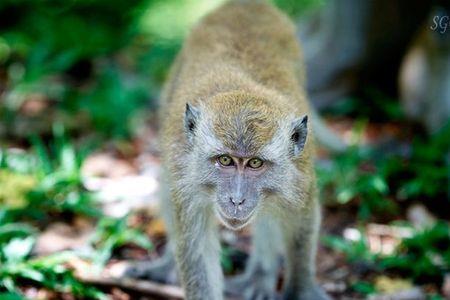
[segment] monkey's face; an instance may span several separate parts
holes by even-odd
[[[267,166],[263,160],[257,157],[243,157],[227,154],[223,154],[216,157],[214,163],[216,183],[216,211],[219,218],[225,225],[233,229],[239,229],[248,224],[254,214],[261,197],[263,189],[263,179],[267,170]]]
[[[237,230],[247,225],[260,208],[264,206],[268,195],[279,194],[280,199],[298,197],[295,181],[298,180],[298,173],[293,160],[302,150],[306,137],[306,117],[296,118],[288,118],[275,115],[276,111],[267,106],[264,102],[254,100],[251,107],[246,94],[243,98],[229,97],[218,103],[213,100],[208,103],[212,106],[198,108],[187,104],[184,123],[189,148],[190,176],[189,181],[202,188],[199,192],[206,191],[209,199],[213,201],[216,214],[225,226]]]

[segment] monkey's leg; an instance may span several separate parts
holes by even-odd
[[[317,201],[304,208],[298,214],[285,218],[284,234],[286,242],[286,264],[285,285],[283,295],[283,300],[328,300],[329,298],[321,288],[315,283],[315,260],[320,220],[320,209]]]
[[[175,255],[181,282],[184,288],[186,300],[223,300],[223,276],[220,264],[220,245],[218,237],[217,227],[214,214],[211,207],[198,207],[203,205],[199,204],[199,199],[190,199],[182,203],[178,203],[175,221],[176,226]]]
[[[253,246],[251,255],[247,264],[245,272],[243,274],[232,277],[226,281],[226,294],[233,297],[239,296],[246,300],[265,300],[274,299],[276,285],[280,263],[280,254],[282,250],[282,242],[280,228],[278,222],[272,217],[262,214],[258,216],[253,225]]]
[[[127,277],[147,279],[153,281],[172,284],[177,282],[174,253],[174,243],[173,239],[174,235],[174,215],[173,217],[174,209],[170,198],[170,194],[167,183],[165,183],[164,176],[164,171],[162,174],[161,193],[160,212],[165,224],[168,240],[164,250],[164,254],[159,258],[151,261],[139,262],[134,263],[125,270],[125,276]]]

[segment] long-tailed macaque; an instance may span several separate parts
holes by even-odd
[[[167,254],[148,268],[142,267],[134,272],[161,280],[175,259],[180,281],[189,300],[221,300],[224,293],[240,295],[245,299],[274,299],[280,259],[280,255],[284,255],[285,270],[283,299],[319,300],[328,298],[315,282],[315,257],[320,214],[313,163],[314,141],[308,116],[309,109],[304,87],[302,58],[293,25],[287,17],[264,1],[229,1],[208,15],[192,30],[173,66],[163,96],[161,143],[163,159],[163,191],[162,207],[169,234]],[[229,280],[225,286],[220,263],[220,246],[217,229],[219,222],[227,227],[237,231],[252,222],[254,238],[252,254],[244,274]]]

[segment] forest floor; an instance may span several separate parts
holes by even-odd
[[[84,288],[92,286],[103,292],[103,296],[96,295],[91,297],[105,297],[118,300],[139,299],[180,299],[183,295],[178,285],[166,285],[122,278],[124,267],[133,261],[149,261],[161,255],[166,239],[164,224],[158,216],[158,176],[160,168],[159,152],[156,139],[157,131],[154,124],[149,124],[136,139],[123,143],[107,145],[87,156],[80,169],[85,189],[94,194],[100,204],[103,219],[126,220],[111,226],[107,225],[99,232],[99,221],[81,214],[53,214],[47,221],[39,224],[30,256],[36,258],[69,252],[77,254],[64,261],[63,265],[70,270],[74,270],[75,278],[85,284]],[[318,280],[326,291],[335,299],[418,299],[450,297],[450,275],[445,275],[443,282],[428,281],[418,284],[412,277],[401,272],[380,270],[376,266],[376,255],[393,255],[403,239],[413,236],[413,228],[392,222],[399,219],[420,226],[439,219],[421,203],[409,203],[396,212],[395,217],[382,215],[361,220],[361,197],[352,196],[341,203],[333,199],[324,199],[322,230],[317,260]],[[251,234],[248,228],[236,233],[221,227],[221,235],[225,250],[223,265],[226,275],[232,275],[242,271],[251,248]],[[27,297],[33,299],[72,299],[91,298],[87,293],[80,297],[69,290],[50,288],[29,276],[23,276],[15,280],[15,287]],[[405,129],[396,124],[380,125],[368,124],[360,136],[362,144],[390,144],[391,140],[405,134]],[[354,122],[348,119],[329,120],[329,124],[345,140],[349,141],[353,135]],[[325,149],[319,149],[318,164],[327,166],[333,159]],[[359,167],[372,172],[375,166],[361,164]],[[134,229],[144,234],[152,243],[146,243]],[[336,197],[332,194],[323,192],[322,198]],[[280,271],[279,288],[282,284],[283,277]],[[90,259],[78,253],[90,253]],[[99,245],[100,250],[92,250]]]

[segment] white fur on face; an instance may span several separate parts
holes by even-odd
[[[273,173],[270,183],[281,197],[287,201],[285,203],[288,208],[291,204],[297,206],[298,202],[303,200],[303,192],[301,189],[304,175],[298,170],[292,159],[291,150],[292,144],[291,140],[292,130],[292,120],[295,120],[294,116],[278,121],[278,128],[271,141],[263,148],[262,153],[263,157],[270,159],[276,164],[272,171]]]
[[[279,120],[276,132],[269,143],[261,149],[260,154],[261,158],[272,162],[272,166],[264,178],[260,185],[264,189],[272,190],[277,194],[279,198],[284,199],[281,205],[288,208],[292,206],[298,207],[298,203],[302,201],[303,197],[302,185],[303,175],[298,169],[293,160],[291,148],[293,146],[291,141],[292,129],[292,121],[295,117],[291,116],[283,120]],[[192,151],[187,151],[185,160],[188,164],[185,175],[190,177],[185,179],[186,183],[190,182],[190,186],[186,186],[192,196],[198,193],[202,184],[209,183],[214,185],[221,180],[216,177],[213,157],[224,154],[225,148],[222,142],[214,135],[212,117],[205,108],[200,108],[200,114],[195,134],[195,142]],[[216,195],[210,193],[210,197],[202,197],[210,203],[215,201]],[[193,181],[198,184],[192,185]]]
[[[204,154],[219,154],[220,149],[224,149],[224,145],[220,140],[215,137],[213,130],[213,122],[211,117],[206,109],[201,109],[201,115],[198,124],[196,135],[196,144],[200,151]]]
[[[290,140],[291,129],[289,125],[291,123],[279,120],[278,124],[278,128],[271,140],[263,149],[261,152],[263,157],[276,161],[284,160],[288,159]]]

